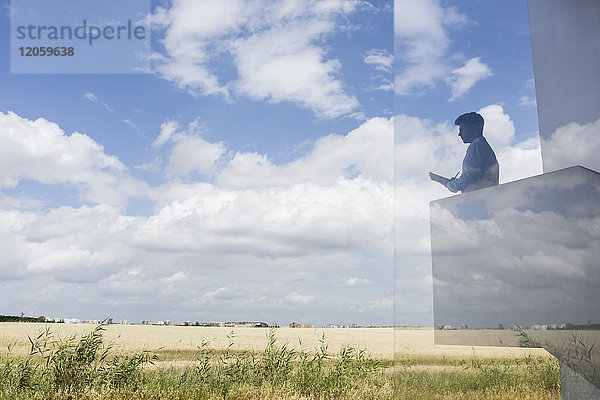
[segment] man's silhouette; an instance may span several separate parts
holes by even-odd
[[[452,192],[467,192],[499,184],[499,166],[494,152],[491,147],[483,136],[483,131],[484,121],[482,116],[474,111],[460,116],[455,121],[455,125],[459,126],[459,135],[462,139],[464,143],[469,143],[462,165],[462,170],[460,176],[449,179],[430,173],[430,178],[435,181],[440,183],[446,187]]]

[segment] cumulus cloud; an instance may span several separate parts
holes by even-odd
[[[600,172],[600,164],[598,155],[600,151],[600,140],[598,133],[600,130],[600,119],[586,124],[580,124],[576,122],[572,122],[564,125],[558,128],[547,138],[542,138],[542,146],[544,167],[545,171],[550,171],[575,165],[582,165]]]
[[[245,1],[239,0],[226,2],[178,0],[168,9],[158,7],[150,21],[164,29],[164,36],[161,40],[164,52],[155,55],[157,70],[162,77],[174,82],[181,88],[200,95],[221,95],[229,98],[233,94],[276,103],[289,101],[311,110],[319,117],[332,118],[354,113],[359,105],[358,100],[346,92],[337,76],[341,67],[339,60],[327,57],[327,52],[322,43],[325,36],[339,29],[336,23],[338,17],[352,13],[360,2],[352,0],[321,2],[314,1],[300,2]],[[229,61],[237,71],[238,79],[234,80],[219,74],[216,64]]]
[[[451,102],[464,95],[479,81],[493,75],[488,65],[481,62],[479,57],[468,60],[462,67],[453,70],[450,77],[448,79],[448,83],[452,91]]]
[[[24,179],[30,179],[45,184],[67,184],[77,189],[83,200],[96,203],[124,204],[130,196],[144,195],[148,185],[130,176],[126,167],[114,156],[105,154],[103,147],[88,136],[77,132],[67,136],[58,125],[41,118],[32,121],[9,112],[0,114],[0,135],[3,145],[0,151],[1,158],[0,187],[15,187]]]
[[[375,240],[387,242],[391,233],[391,186],[362,179],[347,180],[342,178],[338,183],[327,187],[311,184],[295,185],[285,188],[229,190],[207,185],[194,187],[194,193],[185,199],[174,201],[139,226],[135,236],[136,245],[145,249],[176,252],[181,251],[199,253],[207,252],[249,254],[259,257],[298,257],[306,253],[325,254],[331,251],[350,251],[359,247],[373,245]]]
[[[295,292],[291,292],[282,300],[287,303],[294,304],[304,305],[312,303],[316,300],[315,296],[305,295]]]
[[[167,176],[185,176],[194,171],[206,175],[210,174],[215,163],[226,151],[223,145],[219,143],[216,144],[210,143],[197,136],[182,135],[177,137],[176,142],[172,149],[167,166],[165,170]]]
[[[63,313],[65,301],[82,297],[90,299],[90,305],[72,301],[74,314],[89,319],[90,310],[104,310],[127,320],[143,313],[147,318],[164,319],[160,314],[168,312],[171,318],[206,320],[248,318],[283,323],[289,315],[289,305],[309,305],[326,289],[327,295],[321,299],[344,320],[360,320],[367,313],[381,323],[390,323],[391,305],[375,301],[381,294],[377,290],[359,293],[356,301],[383,305],[374,309],[357,310],[352,302],[347,302],[343,287],[335,283],[346,281],[350,271],[369,269],[373,287],[378,284],[371,276],[391,274],[392,237],[392,120],[374,117],[346,135],[331,135],[316,141],[304,155],[284,164],[276,164],[262,154],[263,166],[256,166],[244,180],[236,180],[229,166],[235,157],[222,160],[224,167],[212,170],[213,175],[204,182],[184,182],[174,174],[169,182],[145,191],[155,203],[154,211],[146,216],[129,216],[124,208],[106,203],[76,207],[67,205],[47,210],[18,210],[6,203],[0,211],[1,295],[2,304],[17,304],[26,297],[17,287],[40,287],[40,296],[62,299],[36,305],[45,313]],[[165,170],[179,166],[178,173],[194,171],[207,172],[211,164],[186,164],[182,161],[192,156],[178,154],[177,145],[193,149],[196,156],[202,146],[222,150],[225,145],[204,140],[202,124],[197,121],[187,127],[171,129],[161,146],[171,146],[171,158]],[[127,175],[127,169],[118,159],[107,156],[91,152],[84,157],[95,169],[94,158],[106,157],[104,172]],[[54,129],[55,140],[69,142],[69,138],[55,124],[38,120],[36,124]],[[324,309],[309,319],[320,324],[331,322],[331,314]],[[30,155],[26,174],[35,178],[33,166],[46,156]],[[17,123],[27,126],[33,122],[9,115]],[[86,166],[72,164],[72,170],[81,172]],[[239,158],[249,158],[255,153],[236,153]],[[214,310],[204,310],[202,304],[214,304]],[[74,153],[78,147],[66,147],[65,153]],[[5,169],[5,177],[17,175]],[[49,159],[60,158],[57,150]],[[7,285],[6,278],[19,283]],[[88,139],[82,143],[90,145],[96,143]],[[18,138],[27,137],[21,129]]]
[[[343,286],[350,287],[364,285],[372,284],[373,282],[366,278],[349,277],[343,284]]]
[[[164,171],[168,177],[179,177],[188,176],[191,172],[196,172],[203,175],[210,175],[216,162],[226,153],[226,149],[222,143],[211,143],[201,138],[205,128],[203,124],[198,118],[182,130],[176,121],[165,121],[161,126],[160,132],[152,145],[154,148],[160,148],[169,142],[173,144],[171,148],[171,153]],[[154,163],[137,166],[134,168],[149,170],[156,166],[162,161],[159,157]]]
[[[469,24],[468,18],[455,7],[444,7],[439,0],[404,0],[395,3],[395,11],[396,63],[395,90],[396,94],[401,96],[418,95],[437,86],[441,83],[445,83],[451,90],[449,101],[453,101],[463,96],[479,81],[492,76],[491,69],[478,57],[474,57],[464,62],[462,66],[456,67],[457,60],[462,60],[464,56],[457,54],[452,54],[450,48],[452,42],[450,35],[451,30],[460,28]]]
[[[341,82],[334,77],[341,67],[341,63],[336,59],[325,60],[325,50],[311,43],[314,39],[333,29],[331,22],[314,20],[309,23],[304,21],[282,27],[273,28],[266,32],[254,36],[246,40],[239,40],[233,45],[240,78],[235,85],[237,92],[256,100],[267,100],[275,103],[291,101],[305,108],[309,108],[319,117],[332,118],[348,114],[355,110],[359,104],[356,98],[345,93]]]
[[[108,310],[129,319],[141,313],[157,319],[168,312],[172,319],[236,319],[243,315],[280,323],[290,317],[290,304],[297,305],[303,317],[320,324],[331,323],[331,308],[341,319],[388,322],[392,308],[390,280],[393,255],[394,187],[396,191],[396,239],[402,263],[398,310],[407,307],[412,322],[428,311],[422,300],[430,289],[429,238],[429,199],[448,195],[442,188],[429,181],[425,172],[430,169],[443,174],[455,174],[465,152],[453,126],[399,114],[395,119],[371,118],[345,135],[327,135],[314,142],[301,157],[279,165],[264,154],[240,151],[224,158],[225,144],[206,141],[199,120],[186,127],[170,128],[159,147],[169,146],[173,158],[179,143],[211,149],[203,164],[182,161],[192,157],[184,154],[169,160],[173,173],[167,183],[144,191],[155,204],[149,216],[130,216],[124,209],[101,198],[100,204],[76,207],[65,206],[47,210],[17,210],[6,204],[0,211],[0,269],[2,273],[0,301],[7,305],[26,301],[22,288],[39,287],[42,298],[76,298],[88,296],[92,303],[80,307]],[[107,175],[130,180],[127,169],[117,158],[105,155],[99,145],[85,136],[66,135],[56,125],[44,120],[29,121],[10,114],[3,116],[4,142],[14,146],[2,156],[5,163],[0,181],[6,187],[25,176],[45,184],[75,180],[70,174],[86,172],[92,177]],[[514,169],[514,176],[522,176],[538,148],[533,141],[515,141],[515,129],[502,107],[493,105],[482,109],[491,142],[499,156],[503,179]],[[52,179],[40,172],[59,168],[66,153],[71,164]],[[194,171],[211,175],[202,181],[183,180],[177,175]],[[362,285],[353,302],[347,299],[348,287]],[[104,192],[125,190],[117,185],[103,188]],[[302,306],[316,303],[327,305],[321,310]],[[52,146],[36,145],[36,134]],[[72,136],[83,141],[76,146],[71,144]],[[27,167],[17,168],[25,154]],[[396,184],[393,172],[395,146]],[[13,147],[23,139],[28,145]],[[219,153],[219,168],[213,163]],[[393,146],[395,122],[397,142]],[[508,162],[504,153],[514,155]],[[210,301],[212,308],[201,307]],[[43,307],[54,308],[47,301]]]
[[[340,177],[352,178],[360,175],[371,180],[391,183],[393,179],[393,127],[391,119],[379,118],[372,118],[345,136],[337,135],[328,135],[317,140],[312,151],[305,156],[283,165],[275,165],[264,155],[253,153],[236,153],[231,160],[220,172],[215,181],[220,185],[237,188],[254,187],[286,186],[308,182],[324,185],[331,185],[336,183]]]
[[[439,0],[403,0],[395,4],[395,11],[394,28],[397,45],[396,51],[398,63],[395,81],[396,94],[407,95],[433,87],[447,76],[450,68],[444,60],[450,45],[450,39],[448,35],[448,29],[466,23],[467,18],[453,7],[446,8],[442,7]]]

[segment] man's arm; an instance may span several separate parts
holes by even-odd
[[[470,144],[462,164],[462,170],[459,177],[450,179],[445,186],[452,192],[464,191],[468,186],[480,180],[483,175],[483,160],[479,142]]]

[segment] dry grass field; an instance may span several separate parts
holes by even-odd
[[[211,349],[221,351],[228,348],[230,341],[227,336],[233,331],[234,351],[250,350],[261,351],[267,345],[269,328],[235,328],[133,325],[107,325],[103,337],[106,342],[114,341],[123,352],[133,352],[143,348],[160,353],[167,353],[178,359],[189,359],[188,353],[197,351],[197,347],[203,340],[208,341]],[[337,354],[343,345],[369,349],[372,358],[393,360],[394,329],[390,328],[280,328],[275,331],[280,344],[286,343],[290,346],[299,350],[302,346],[309,350],[320,347],[319,341],[324,334],[330,353]],[[30,348],[28,337],[35,337],[48,326],[57,337],[66,338],[72,335],[78,336],[93,329],[95,325],[85,324],[0,323],[0,348],[7,349],[8,345],[14,345],[13,354],[26,354]]]
[[[463,358],[473,356],[484,359],[493,359],[520,358],[530,355],[538,357],[551,357],[544,349],[493,346],[453,345],[434,345],[434,330],[431,328],[399,328],[395,330],[395,351],[396,357],[432,357]],[[457,332],[463,334],[471,331],[446,331],[449,332]],[[478,343],[473,339],[469,344]]]
[[[87,398],[124,398],[273,399],[456,399],[559,399],[558,363],[542,349],[456,346],[433,346],[433,329],[351,328],[306,329],[216,328],[168,326],[108,325],[97,331],[94,325],[75,324],[0,323],[0,368],[0,399]],[[48,327],[51,333],[50,345],[42,344],[33,356],[29,355],[33,343]],[[106,346],[110,347],[109,356],[103,357]]]
[[[330,353],[337,354],[344,345],[367,349],[373,358],[391,360],[395,357],[435,357],[462,358],[474,355],[481,358],[499,358],[523,357],[527,355],[548,356],[546,350],[503,347],[477,346],[434,345],[434,330],[429,328],[277,328],[276,334],[279,341],[297,349],[301,347],[300,343],[308,350],[319,347],[319,341],[324,334]],[[233,350],[250,350],[259,351],[265,348],[268,338],[269,328],[229,328],[166,326],[120,325],[107,325],[104,335],[105,342],[114,341],[122,351],[131,352],[144,348],[151,351],[167,352],[175,354],[179,352],[182,356],[188,352],[197,350],[203,339],[209,342],[209,347],[215,350],[225,350],[229,345],[228,335],[234,331],[234,343]],[[48,326],[56,337],[66,338],[72,335],[79,336],[94,329],[94,325],[84,324],[6,323],[0,323],[0,349],[6,349],[10,345],[14,346],[13,354],[26,354],[30,347],[28,337],[35,337]]]

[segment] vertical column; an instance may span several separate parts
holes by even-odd
[[[600,170],[600,102],[600,0],[528,0],[533,58],[544,173],[578,164],[596,170]]]

